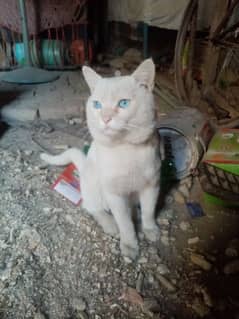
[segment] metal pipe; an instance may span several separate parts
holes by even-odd
[[[29,38],[27,20],[26,11],[25,0],[19,0],[20,17],[22,26],[22,31],[24,47],[25,59],[25,66],[32,66],[30,55]]]

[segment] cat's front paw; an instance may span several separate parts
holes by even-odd
[[[109,215],[104,212],[100,215],[95,217],[98,222],[102,227],[105,233],[113,237],[118,238],[119,238],[119,231],[116,223],[114,219],[111,215]]]
[[[131,259],[129,260],[133,261],[137,258],[139,251],[138,243],[137,240],[133,242],[120,242],[120,247],[122,255],[128,259]]]
[[[111,223],[107,223],[107,225],[105,222],[104,226],[102,226],[105,233],[111,236],[112,237],[119,238],[119,231],[117,226],[115,222],[113,220]]]
[[[159,228],[156,224],[151,227],[149,228],[144,228],[144,232],[145,236],[149,241],[154,242],[158,241],[160,237],[160,232]]]

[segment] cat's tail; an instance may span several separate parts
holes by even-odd
[[[86,160],[86,156],[85,155],[81,150],[75,148],[71,148],[59,155],[51,155],[44,153],[43,152],[40,156],[42,160],[52,165],[62,166],[65,165],[72,163],[76,166],[78,170],[81,170],[83,167]]]

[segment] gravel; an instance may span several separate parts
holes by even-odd
[[[178,215],[183,213],[172,203],[162,210],[159,219],[162,237],[157,244],[148,243],[141,235],[140,242],[140,254],[138,262],[128,264],[120,254],[119,241],[106,235],[90,216],[79,207],[74,206],[50,188],[63,169],[59,167],[42,166],[39,155],[43,148],[56,153],[57,145],[69,145],[83,148],[84,144],[91,141],[84,122],[74,120],[74,125],[70,125],[67,121],[47,123],[54,129],[45,131],[43,127],[36,126],[32,123],[15,126],[6,131],[0,140],[0,274],[0,319],[68,319],[87,318],[118,319],[177,318],[180,312],[180,319],[195,318],[198,312],[203,313],[203,310],[198,310],[198,303],[192,307],[187,307],[195,298],[192,287],[200,280],[196,275],[189,280],[189,274],[195,266],[190,264],[190,254],[177,238],[183,233],[178,226]],[[143,305],[134,304],[120,297],[126,289],[133,289],[142,297]],[[182,227],[185,231],[189,228],[187,224]],[[196,236],[190,228],[191,236]],[[198,260],[196,264],[204,268]],[[207,268],[212,267],[207,261]],[[37,143],[31,137],[36,137]]]

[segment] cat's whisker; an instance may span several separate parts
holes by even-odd
[[[150,126],[146,124],[147,125],[141,124],[142,125],[137,125],[130,123],[128,123],[124,126],[127,126],[129,128],[135,128],[139,129],[145,126],[148,128],[152,128],[152,129],[156,126],[154,125],[150,125]]]

